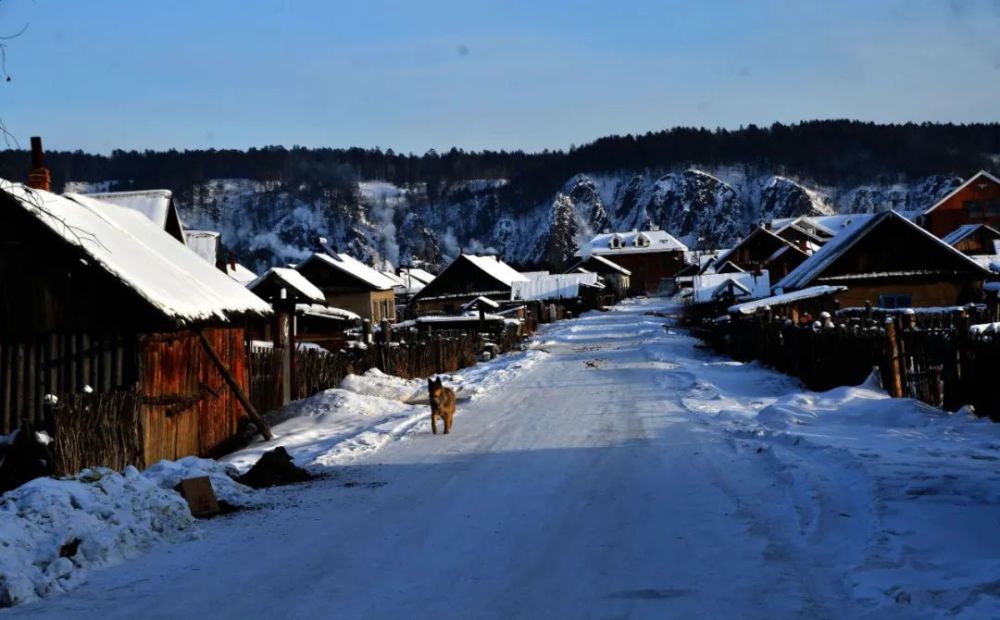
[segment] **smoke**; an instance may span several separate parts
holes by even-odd
[[[370,211],[372,217],[377,226],[377,239],[382,250],[384,258],[394,265],[399,265],[400,249],[398,244],[395,220],[396,209],[402,201],[398,199],[390,200],[386,194],[382,193],[376,197]]]
[[[461,247],[456,238],[451,228],[448,228],[445,232],[440,241],[441,245],[441,252],[443,257],[447,257],[449,260],[457,257],[461,252]]]
[[[498,250],[492,246],[488,246],[474,238],[470,239],[463,244],[459,243],[452,229],[448,228],[440,240],[440,244],[442,257],[450,260],[456,258],[460,253],[464,252],[472,254],[499,254]]]

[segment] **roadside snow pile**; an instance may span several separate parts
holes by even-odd
[[[403,433],[421,418],[429,414],[429,409],[375,396],[357,394],[343,389],[331,389],[302,400],[291,403],[278,415],[283,421],[271,427],[275,438],[269,441],[257,443],[224,459],[241,471],[246,471],[265,452],[282,445],[293,458],[295,464],[301,467],[324,467],[378,448],[394,437]]]
[[[824,393],[803,392],[786,395],[760,410],[756,418],[731,419],[732,428],[744,437],[752,436],[772,447],[797,494],[825,500],[831,480],[811,480],[799,463],[825,461],[842,470],[841,476],[855,489],[870,485],[876,498],[867,508],[874,520],[874,529],[866,532],[869,545],[847,579],[856,597],[880,612],[892,615],[903,609],[913,610],[913,617],[932,617],[928,610],[948,610],[947,617],[992,617],[1000,600],[1000,538],[990,535],[1000,520],[1000,475],[990,463],[1000,462],[1000,425],[974,416],[967,408],[952,414],[911,399],[893,399],[870,381],[861,386],[837,388]],[[959,536],[956,532],[980,532],[981,536]],[[861,516],[845,513],[844,519]]]
[[[372,368],[362,375],[348,375],[342,380],[340,388],[358,394],[378,397],[405,402],[426,398],[427,386],[426,380],[417,379],[409,380],[394,376],[385,374],[376,368]]]
[[[183,479],[205,476],[209,477],[217,499],[225,501],[235,506],[246,507],[261,505],[264,500],[251,489],[235,481],[234,477],[239,476],[239,471],[230,464],[192,456],[173,461],[162,460],[143,471],[143,476],[155,481],[162,489],[175,489]]]
[[[185,500],[174,489],[183,479],[208,475],[218,498],[238,506],[253,506],[261,503],[252,490],[234,481],[229,474],[236,473],[232,466],[206,459],[188,457],[177,461],[160,461],[142,472],[128,466],[121,474],[106,468],[87,469],[70,479],[38,478],[0,496],[0,607],[10,606],[72,589],[82,582],[90,569],[111,565],[141,554],[155,542],[183,540],[196,537],[195,521]]]
[[[361,375],[347,375],[338,388],[327,390],[308,398],[292,402],[277,414],[278,423],[272,426],[273,440],[259,442],[226,458],[227,462],[243,473],[265,452],[282,445],[292,457],[296,465],[307,468],[321,468],[346,463],[376,450],[390,441],[415,432],[430,415],[426,379],[403,379],[372,369]],[[440,374],[445,384],[455,390],[460,402],[478,398],[512,379],[534,363],[544,352],[538,350],[504,356],[463,370],[462,374]],[[461,403],[458,416],[462,415]]]
[[[191,536],[186,532],[194,522],[187,504],[178,493],[163,488],[154,480],[129,467],[121,474],[105,469],[87,469],[71,480],[38,478],[0,497],[0,607],[14,605],[76,587],[85,577],[89,569],[116,563],[137,555],[159,540],[176,540]]]

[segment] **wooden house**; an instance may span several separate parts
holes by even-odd
[[[596,255],[610,260],[629,271],[631,289],[635,292],[641,294],[658,292],[662,280],[672,278],[687,265],[684,258],[687,247],[665,231],[654,228],[646,231],[617,232],[605,233],[594,237],[575,254],[581,259]]]
[[[518,272],[495,256],[482,256],[461,254],[436,277],[412,297],[408,309],[413,316],[432,314],[454,314],[466,303],[480,296],[496,301],[507,301],[511,300],[513,282],[527,282],[528,278]]]
[[[624,297],[630,288],[631,276],[632,272],[604,256],[597,254],[593,254],[578,261],[571,266],[567,273],[581,270],[596,273],[608,288],[618,297]]]
[[[838,235],[774,285],[774,292],[780,294],[818,285],[843,285],[849,288],[837,296],[843,306],[863,306],[867,300],[876,306],[893,308],[902,307],[951,306],[980,300],[983,280],[990,273],[971,259],[900,214],[889,210],[864,220]]]
[[[286,341],[315,343],[329,350],[337,350],[346,343],[346,331],[358,327],[361,317],[356,313],[327,305],[325,293],[295,269],[275,267],[270,269],[246,286],[252,292],[272,304],[276,314],[271,321],[256,321],[252,333],[254,340],[269,341],[280,346]]]
[[[985,224],[967,224],[957,228],[942,239],[947,244],[967,255],[1000,255],[1000,232],[992,226]]]
[[[141,191],[108,192],[102,193],[87,193],[86,196],[105,202],[140,212],[170,235],[182,243],[185,243],[185,232],[172,196],[172,192],[168,190],[145,190]]]
[[[396,322],[395,282],[374,269],[346,254],[338,253],[332,255],[316,253],[295,268],[300,273],[323,292],[327,305],[346,310],[374,323],[378,323],[384,320]]]
[[[77,466],[145,466],[158,460],[217,453],[235,434],[246,417],[241,399],[247,389],[245,320],[270,315],[269,305],[183,247],[164,228],[137,211],[82,195],[59,195],[0,180],[0,204],[5,220],[0,236],[0,433],[12,430],[24,419],[34,419],[37,425],[55,429],[57,450],[76,424]],[[85,416],[57,415],[44,405],[48,394],[66,402],[82,392],[126,394],[135,407],[107,412],[96,406]]]
[[[981,224],[1000,225],[1000,179],[986,171],[980,171],[928,209],[921,216],[922,225],[936,236],[943,237],[965,224]]]
[[[809,256],[807,243],[802,240],[795,242],[785,239],[763,226],[755,228],[729,251],[719,256],[713,264],[715,273],[723,273],[728,262],[745,271],[755,271],[767,270],[775,280],[789,273]]]
[[[759,314],[769,314],[771,318],[779,318],[788,319],[796,323],[813,320],[825,311],[832,313],[839,308],[836,296],[846,290],[845,286],[818,285],[787,293],[767,297],[734,305],[728,308],[729,314],[738,319]]]

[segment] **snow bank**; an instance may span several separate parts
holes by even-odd
[[[259,442],[224,459],[241,471],[246,471],[263,453],[279,445],[285,447],[297,466],[316,469],[344,464],[377,450],[389,442],[418,431],[429,416],[426,379],[409,380],[387,375],[375,368],[362,375],[347,375],[339,387],[290,404],[277,414],[278,423],[272,426],[273,440]],[[461,373],[439,375],[447,386],[456,390],[460,401],[479,398],[512,379],[534,363],[544,352],[536,350],[506,355],[466,369]]]
[[[116,563],[139,554],[158,540],[178,540],[191,536],[189,530],[194,522],[186,503],[178,493],[162,488],[156,480],[146,477],[130,466],[121,474],[105,469],[84,470],[74,479],[58,480],[47,478],[37,479],[3,495],[0,505],[0,606],[10,606],[71,589],[81,583],[90,569]]]
[[[141,473],[131,466],[120,473],[104,468],[86,469],[74,477],[65,479],[39,478],[3,495],[0,502],[0,607],[15,605],[71,589],[82,583],[91,569],[112,565],[142,553],[156,542],[186,540],[197,536],[194,519],[185,500],[174,489],[182,479],[199,476],[209,476],[218,498],[239,506],[258,505],[260,501],[251,490],[229,478],[236,468],[207,459],[190,457],[175,461],[160,461]]]

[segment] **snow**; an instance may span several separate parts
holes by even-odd
[[[1000,426],[959,413],[948,414],[908,399],[891,399],[872,382],[818,394],[803,390],[795,380],[764,368],[713,355],[669,321],[647,313],[674,314],[678,307],[650,298],[544,327],[531,349],[444,379],[464,388],[451,435],[430,435],[426,407],[403,403],[424,391],[426,382],[397,380],[371,373],[304,403],[274,430],[290,443],[297,462],[329,472],[326,478],[273,495],[281,504],[204,524],[198,539],[158,547],[140,559],[87,576],[88,583],[72,593],[6,611],[8,617],[190,617],[195,610],[212,610],[212,617],[461,617],[842,618],[991,618],[1000,616],[1000,538],[992,534],[1000,517]],[[463,399],[472,385],[485,388],[470,400]],[[260,444],[241,457],[248,466]]]
[[[540,276],[531,279],[527,282],[514,282],[512,288],[512,300],[539,300],[572,299],[580,296],[580,286],[598,286],[598,275],[594,273],[571,273],[569,274],[556,274]]]
[[[93,569],[110,566],[148,551],[155,542],[190,540],[198,535],[187,503],[173,489],[183,478],[209,476],[218,497],[239,506],[251,506],[259,503],[247,488],[233,481],[226,473],[226,466],[212,461],[190,457],[176,462],[160,462],[141,473],[130,466],[122,474],[103,468],[85,470],[72,478],[61,479],[39,478],[1,496],[0,499],[0,606],[22,603],[75,588],[85,581]],[[60,549],[78,540],[78,551],[70,557],[61,557]]]
[[[226,263],[226,274],[241,284],[246,285],[257,278],[257,274],[239,263]]]
[[[468,302],[462,306],[462,310],[467,311],[478,308],[480,305],[494,309],[500,309],[500,304],[484,296],[479,296]]]
[[[30,213],[69,243],[80,248],[92,260],[137,293],[165,315],[181,323],[220,319],[242,314],[270,315],[270,306],[213,266],[209,265],[140,213],[80,195],[73,196],[73,200],[43,191],[31,190],[20,184],[0,180],[0,189],[14,197]]]
[[[306,304],[300,303],[295,306],[296,312],[303,315],[351,321],[360,321],[361,317],[355,313],[347,310],[321,304]]]
[[[376,290],[390,290],[396,286],[396,282],[347,254],[339,253],[334,256],[316,253],[308,260],[318,260],[348,274]]]
[[[434,275],[425,270],[418,268],[405,268],[401,270],[401,276],[409,275],[412,279],[416,280],[425,285],[431,282],[435,277]]]
[[[151,221],[161,228],[165,229],[172,202],[172,192],[168,190],[147,190],[143,191],[110,192],[106,193],[90,193],[85,195],[95,199],[138,211],[144,215]]]
[[[810,287],[789,293],[781,294],[735,305],[728,308],[728,313],[753,314],[758,310],[766,307],[779,305],[834,294],[846,290],[846,286],[832,286],[825,285]]]
[[[467,254],[463,254],[462,258],[466,259],[483,271],[506,286],[510,287],[516,282],[527,282],[528,279],[495,256],[480,256]]]
[[[326,297],[322,290],[307,279],[299,272],[294,269],[279,267],[273,267],[250,283],[246,285],[248,289],[253,290],[260,284],[272,275],[290,288],[298,292],[303,298],[312,300],[316,302],[325,303]]]

